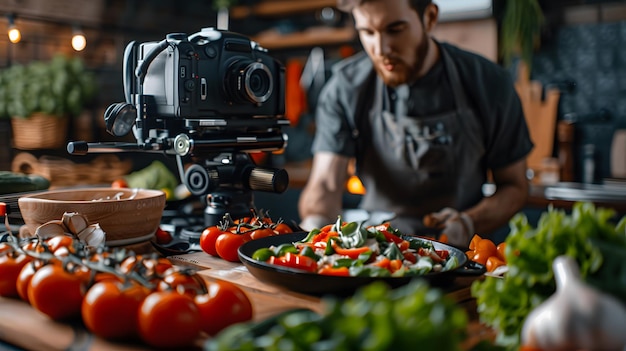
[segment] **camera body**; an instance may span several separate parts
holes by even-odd
[[[168,46],[155,57],[145,72],[142,94],[153,98],[153,112],[161,118],[187,118],[280,116],[284,114],[285,71],[283,66],[258,45],[246,37],[236,33],[208,28],[204,28],[199,32],[188,37],[180,32],[167,35]],[[148,54],[158,47],[159,42],[147,42],[139,45],[136,61],[124,63],[132,66],[133,71],[137,70],[137,65],[146,60]]]
[[[279,129],[290,124],[284,116],[285,108],[285,67],[263,48],[243,35],[223,30],[205,28],[189,37],[183,33],[170,33],[162,41],[141,43],[131,42],[125,48],[123,73],[125,102],[111,104],[105,112],[105,125],[108,132],[115,136],[124,136],[132,130],[139,149],[164,152],[181,156],[193,155],[203,157],[220,152],[280,150],[286,146],[286,135]]]
[[[139,43],[132,41],[126,47],[124,53],[123,82],[125,101],[111,104],[104,113],[106,131],[115,136],[125,136],[132,131],[137,143],[88,143],[83,141],[69,142],[66,150],[71,154],[86,154],[93,150],[99,152],[141,151],[162,153],[176,157],[180,178],[192,195],[207,195],[207,208],[205,212],[205,224],[216,225],[226,212],[242,214],[252,208],[252,191],[283,193],[290,183],[285,169],[257,167],[248,153],[255,151],[275,151],[285,149],[288,138],[281,128],[290,124],[284,116],[285,106],[285,69],[281,63],[269,55],[266,50],[243,35],[228,31],[206,28],[189,36],[183,33],[170,33],[162,41]]]

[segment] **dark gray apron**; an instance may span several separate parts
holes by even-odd
[[[371,145],[365,148],[365,156],[360,164],[359,175],[367,191],[363,198],[360,207],[368,211],[392,211],[398,216],[391,224],[406,234],[420,234],[422,227],[422,216],[449,207],[463,210],[476,204],[482,197],[482,186],[486,180],[484,155],[483,132],[480,124],[469,107],[457,70],[447,52],[442,48],[441,53],[446,74],[453,92],[456,109],[435,115],[421,116],[406,116],[401,107],[396,109],[395,115],[388,111],[389,104],[382,81],[377,77],[377,91],[369,117],[370,125]]]

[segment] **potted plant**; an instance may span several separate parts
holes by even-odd
[[[0,71],[0,118],[11,118],[13,137],[13,145],[19,149],[38,149],[61,148],[67,140],[68,118],[79,115],[85,106],[93,99],[96,90],[95,79],[92,73],[87,71],[82,60],[78,58],[69,58],[58,54],[49,61],[34,61],[25,65],[15,65]]]
[[[505,66],[509,66],[512,62],[514,58],[519,58],[528,68],[529,72],[532,65],[532,58],[535,51],[540,45],[540,39],[542,27],[544,23],[544,17],[543,12],[538,0],[505,0],[504,9],[500,32],[500,54],[504,62]]]

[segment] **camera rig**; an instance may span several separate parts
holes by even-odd
[[[283,193],[287,189],[289,181],[287,172],[283,169],[258,167],[250,157],[249,151],[281,151],[287,144],[287,137],[280,129],[290,123],[284,117],[285,73],[282,65],[267,54],[267,50],[240,34],[211,28],[205,28],[189,37],[183,33],[171,33],[159,42],[138,43],[132,40],[126,47],[124,53],[123,80],[125,102],[111,104],[104,113],[106,131],[114,136],[123,137],[132,131],[137,143],[111,142],[90,143],[83,141],[68,142],[67,150],[70,154],[83,155],[93,152],[156,152],[175,157],[180,178],[191,193],[198,196],[206,196],[205,226],[218,224],[227,212],[234,218],[249,216],[254,208],[252,191]]]

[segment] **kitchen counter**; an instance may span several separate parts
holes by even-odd
[[[150,350],[146,346],[139,344],[124,344],[111,342],[92,335],[80,324],[65,324],[52,321],[24,302],[16,299],[0,298],[0,339],[21,349],[49,351],[60,350],[109,351],[133,351]],[[172,261],[179,265],[189,266],[198,269],[198,273],[208,281],[216,279],[228,280],[241,286],[252,300],[255,315],[254,320],[262,320],[286,310],[302,307],[309,308],[319,312],[323,309],[321,298],[300,294],[261,282],[251,275],[242,264],[228,262],[201,252],[169,257]],[[453,283],[445,289],[446,293],[467,310],[471,320],[468,333],[471,337],[467,342],[468,347],[480,340],[493,340],[494,334],[477,321],[475,303],[470,294],[470,286],[475,277],[457,277]],[[197,350],[201,349],[203,340],[197,340]]]

